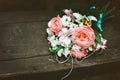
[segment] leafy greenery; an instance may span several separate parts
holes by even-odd
[[[92,22],[92,27],[94,30],[96,32],[102,35],[103,33],[97,26],[97,22],[93,21]]]
[[[95,32],[95,38],[96,36],[95,40],[96,44],[100,44],[101,42],[101,38],[100,34],[96,31]]]
[[[51,53],[55,53],[59,51],[60,49],[64,49],[64,47],[60,45],[57,46],[52,48],[49,48],[49,50]]]
[[[109,1],[104,7],[103,5],[103,9],[102,7],[101,11],[103,14],[103,21],[104,21],[110,18],[114,17],[115,16],[111,13],[115,10],[115,7],[112,8],[108,10],[110,3]]]

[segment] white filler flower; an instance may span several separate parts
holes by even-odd
[[[59,42],[57,38],[53,35],[54,36],[49,37],[48,39],[50,42],[52,47],[57,47],[55,46],[59,45]]]
[[[71,20],[72,19],[68,16],[64,15],[61,19],[64,26],[68,26],[68,28]]]

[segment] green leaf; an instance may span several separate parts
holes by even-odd
[[[104,6],[103,7],[101,10],[104,14],[107,10],[110,4],[110,2],[109,2]]]
[[[96,39],[95,37],[95,41],[97,44],[101,44],[101,38],[100,34],[96,31],[95,33]]]
[[[60,49],[64,49],[64,47],[60,45],[59,44],[56,50],[57,53]]]
[[[104,7],[103,5],[103,9],[102,7],[101,11],[103,14],[103,21],[107,20],[108,19],[113,17],[115,15],[112,15],[112,13],[115,9],[115,7],[108,10],[110,3],[109,1]]]
[[[97,27],[97,22],[96,21],[92,21],[92,27],[94,30],[96,32],[102,35],[103,32]]]
[[[51,53],[55,53],[57,51],[52,48],[49,48],[49,50]]]
[[[113,8],[111,9],[105,13],[103,13],[103,15],[104,17],[112,13],[113,10],[114,12],[115,8]]]
[[[103,21],[103,22],[107,20],[108,19],[112,18],[116,15],[111,15],[109,16],[104,18]]]
[[[52,48],[49,48],[49,50],[51,53],[55,53],[59,51],[60,49],[64,49],[64,47],[60,45],[57,46]]]

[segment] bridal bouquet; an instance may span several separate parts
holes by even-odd
[[[60,16],[61,15],[57,15],[57,16],[52,18],[48,23],[48,28],[46,29],[48,36],[48,38],[47,38],[51,46],[49,49],[50,52],[56,55],[60,58],[61,57],[69,58],[67,57],[71,56],[73,58],[81,59],[97,51],[100,51],[106,49],[106,44],[107,40],[103,38],[103,31],[102,24],[104,16],[105,15],[104,12],[100,12],[97,17],[93,15],[90,14],[90,15],[83,14],[78,12],[74,12],[70,9],[66,9],[62,12],[64,12],[64,15]],[[93,6],[92,8],[94,8]]]
[[[46,30],[48,35],[47,39],[48,39],[50,46],[49,51],[56,56],[56,61],[59,63],[64,63],[71,59],[71,69],[68,74],[61,78],[61,80],[62,80],[69,76],[72,71],[73,67],[73,59],[78,60],[80,62],[87,58],[96,52],[98,53],[101,51],[102,51],[108,47],[106,46],[107,40],[103,38],[103,32],[102,23],[107,19],[113,17],[113,15],[110,15],[110,13],[114,10],[112,9],[108,10],[109,3],[106,5],[101,9],[96,8],[96,6],[91,6],[89,10],[84,12],[84,14],[81,10],[81,12],[73,11],[71,9],[67,9],[63,10],[64,14],[62,15],[57,15],[57,16],[52,18],[48,23],[48,26]],[[59,60],[64,58],[66,60],[60,61],[62,60]],[[86,10],[85,8],[84,10]],[[109,17],[108,15],[109,14]]]

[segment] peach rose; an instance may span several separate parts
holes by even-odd
[[[81,58],[86,56],[87,54],[85,50],[79,51],[81,50],[76,50],[72,49],[71,51],[71,55],[75,57],[80,59]]]
[[[75,40],[74,43],[75,44],[84,49],[88,48],[89,47],[94,44],[95,38],[94,30],[90,27],[86,26],[80,26],[82,27],[78,27],[73,31],[72,35]]]
[[[52,20],[50,22],[50,30],[54,32],[55,32],[56,35],[58,35],[58,34],[62,28],[62,22],[60,17],[58,16],[54,18],[52,18]]]

